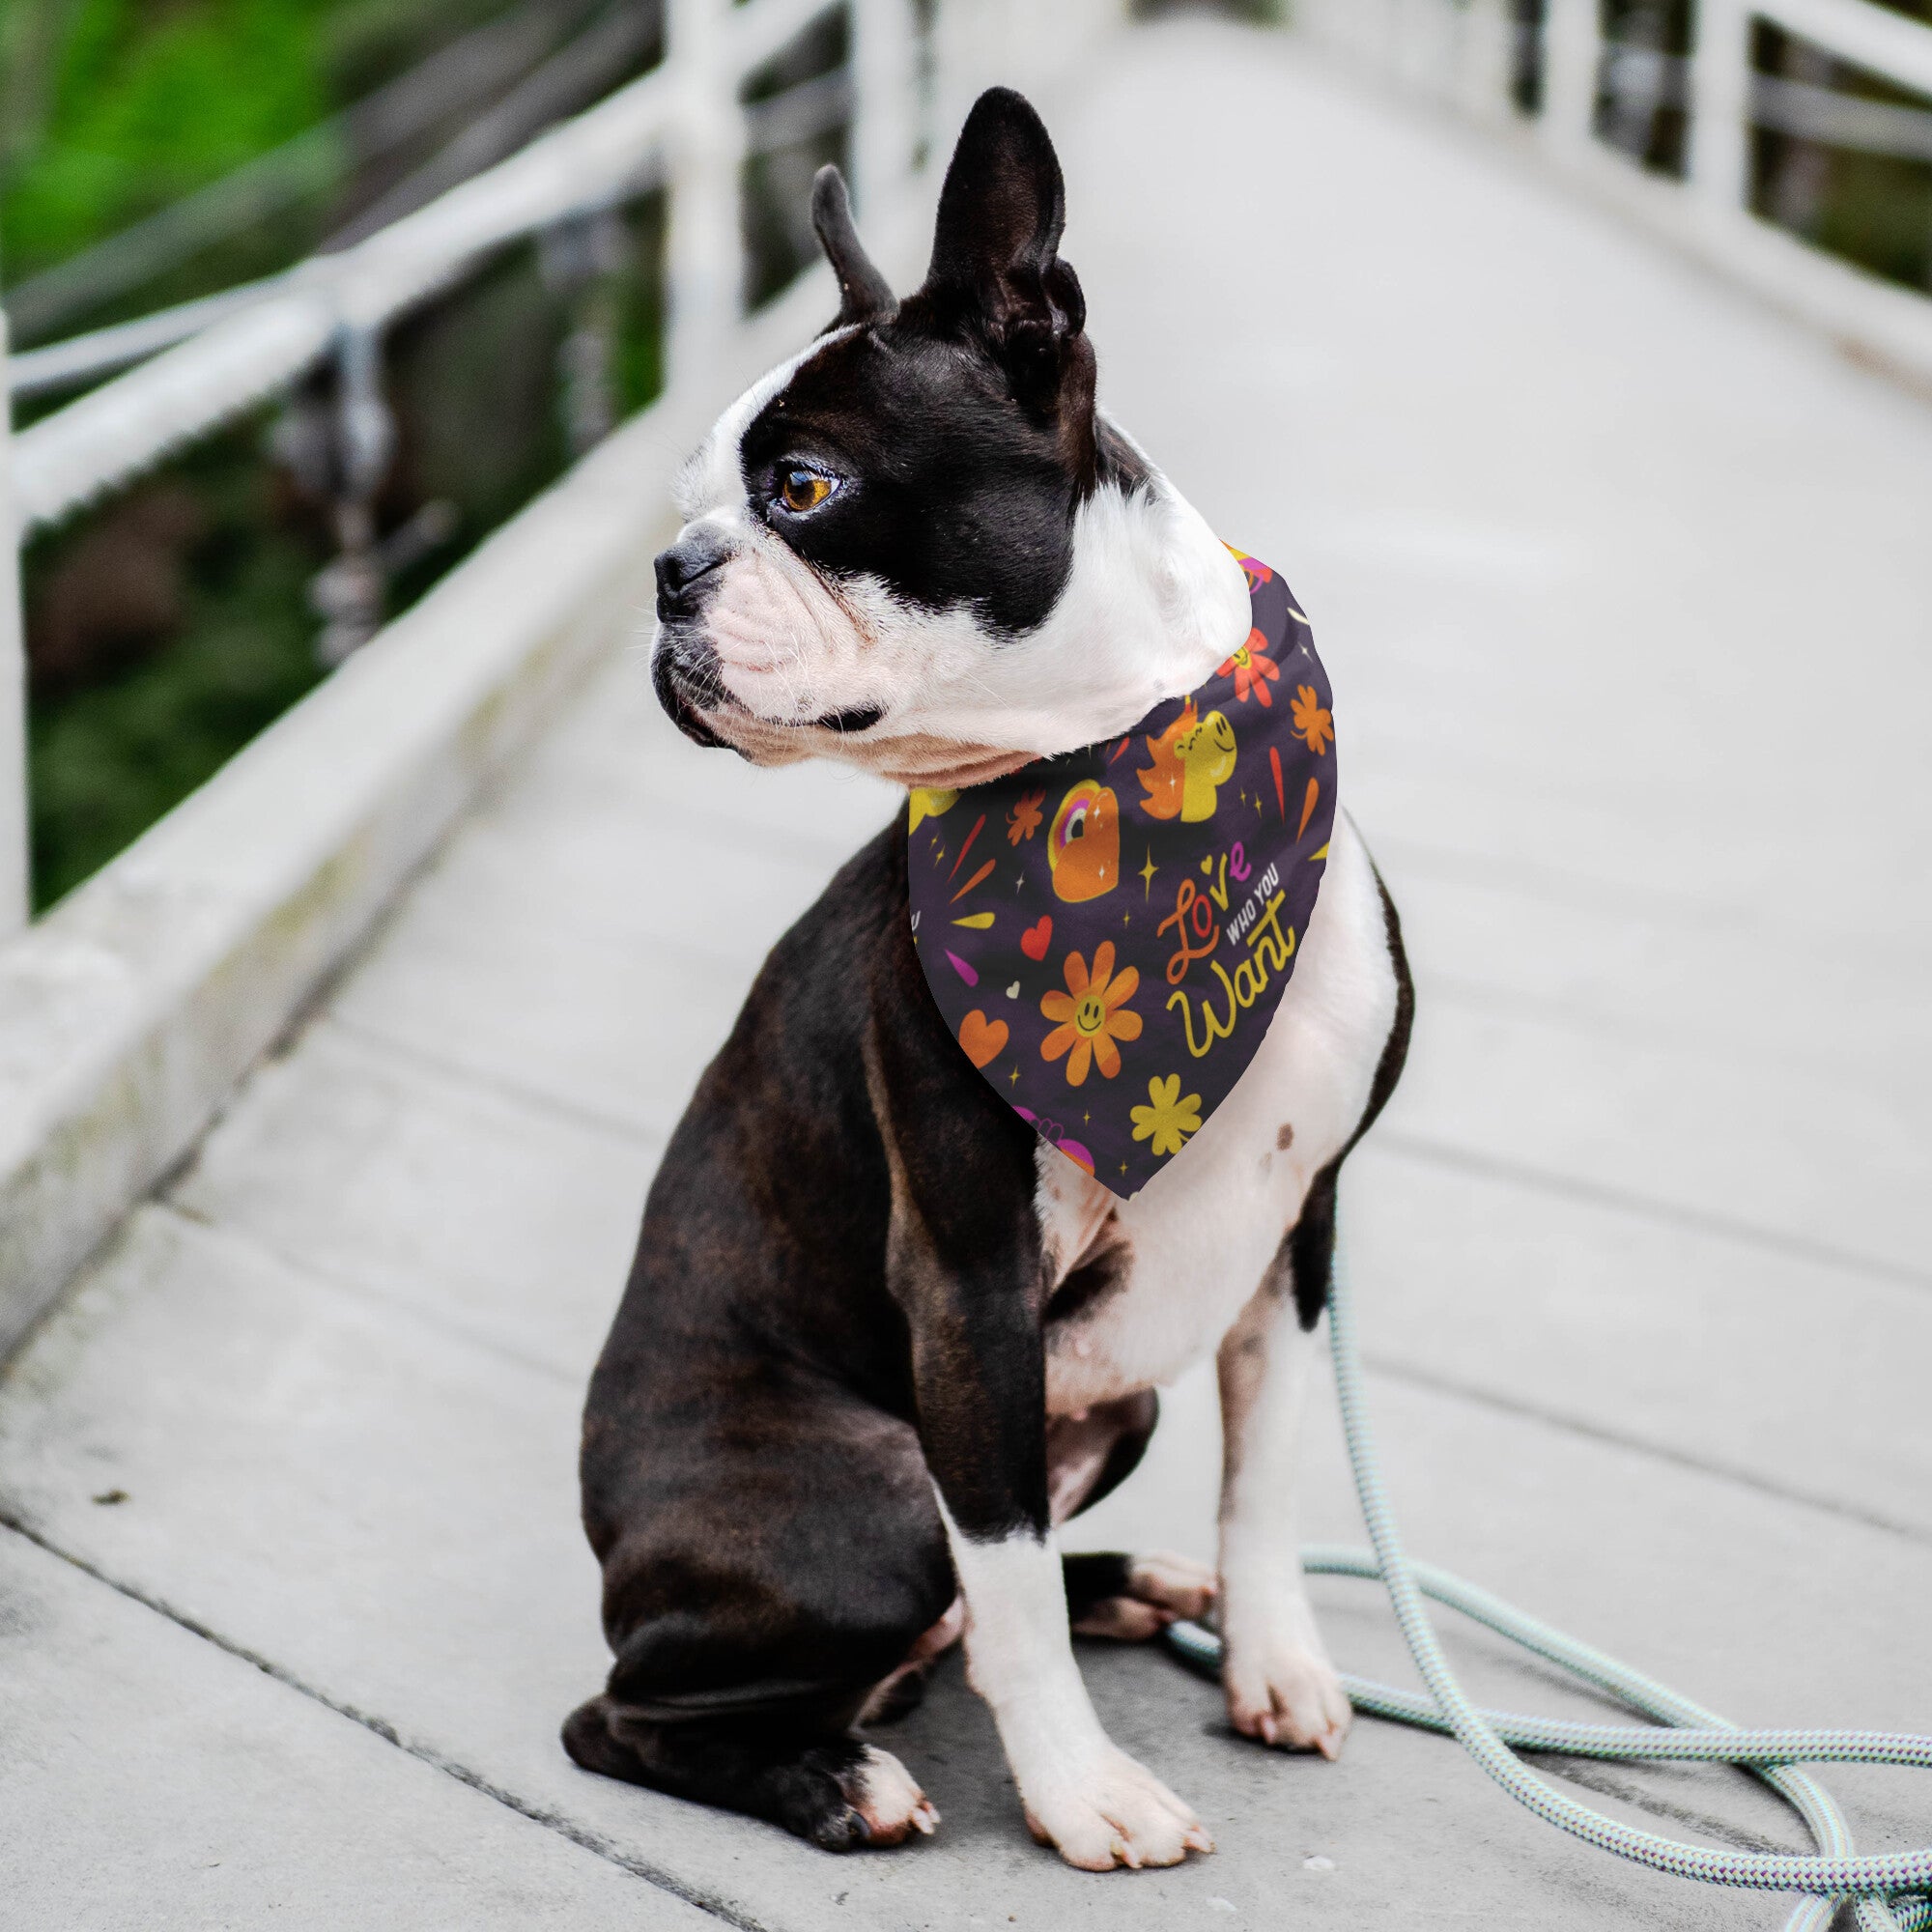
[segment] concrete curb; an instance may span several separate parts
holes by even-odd
[[[120,857],[0,952],[0,1357],[5,1355],[128,1208],[190,1150],[246,1068],[270,1047],[478,793],[610,648],[647,634],[653,553],[668,516],[666,483],[724,393],[806,340],[835,303],[821,268],[723,348],[719,376],[695,402],[662,402],[617,433]]]

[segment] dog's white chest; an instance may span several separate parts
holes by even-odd
[[[1046,1332],[1048,1412],[1065,1413],[1172,1379],[1218,1343],[1265,1276],[1318,1173],[1342,1151],[1365,1113],[1381,1053],[1394,1022],[1397,992],[1382,906],[1368,857],[1351,824],[1338,818],[1323,888],[1300,948],[1296,971],[1265,1037],[1240,1080],[1181,1152],[1130,1201],[1120,1202],[1052,1147],[1039,1149],[1037,1207],[1061,1302]]]

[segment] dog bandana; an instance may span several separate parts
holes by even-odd
[[[999,1094],[1044,1138],[1122,1199],[1132,1196],[1177,1153],[1231,1091],[1258,1050],[1287,986],[1325,867],[1337,798],[1331,694],[1305,618],[1277,574],[1236,551],[1250,587],[1252,628],[1246,641],[1197,690],[1164,702],[1127,735],[1034,763],[1000,781],[959,791],[913,790],[907,819],[912,936],[932,996],[963,1052]]]

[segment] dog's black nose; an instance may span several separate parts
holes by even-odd
[[[684,537],[677,544],[660,553],[655,560],[658,617],[663,620],[696,616],[714,580],[714,574],[730,554],[727,546],[715,535],[699,531]]]

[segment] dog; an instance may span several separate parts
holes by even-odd
[[[1351,1717],[1301,1579],[1294,1507],[1298,1431],[1329,1281],[1337,1170],[1396,1085],[1413,1003],[1396,913],[1354,826],[1341,815],[1292,981],[1245,1074],[1171,1166],[1123,1202],[1037,1134],[981,1079],[933,1005],[908,928],[908,822],[901,812],[778,944],[674,1133],[649,1194],[633,1273],[588,1392],[581,1455],[584,1526],[602,1569],[609,1685],[565,1721],[565,1747],[582,1767],[771,1821],[831,1851],[897,1844],[939,1822],[917,1781],[859,1728],[908,1706],[930,1661],[963,1634],[969,1680],[992,1710],[1032,1833],[1079,1868],[1170,1865],[1213,1846],[1192,1808],[1107,1738],[1085,1692],[1069,1632],[1145,1638],[1178,1616],[1218,1615],[1232,1724],[1261,1744],[1338,1753]],[[1243,569],[1166,478],[1095,405],[1095,360],[1076,274],[1059,256],[1065,186],[1044,125],[1020,95],[993,89],[974,105],[944,181],[926,281],[900,300],[863,250],[836,170],[814,185],[813,220],[840,288],[837,322],[726,410],[678,480],[682,533],[658,558],[654,689],[685,735],[764,766],[832,756],[917,789],[965,788],[1121,732],[1212,673],[1249,626]],[[1059,1555],[1055,1526],[1111,1491],[1136,1466],[1157,1420],[1156,1387],[1216,1350],[1225,1444],[1216,1571],[1168,1556]]]

